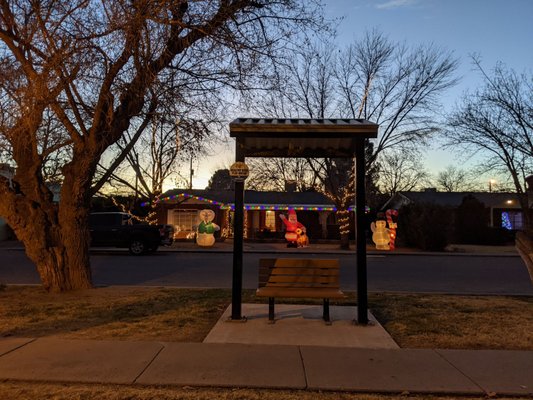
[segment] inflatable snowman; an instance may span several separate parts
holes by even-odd
[[[373,221],[371,224],[371,229],[373,233],[372,238],[376,245],[376,249],[381,250],[389,250],[389,244],[390,238],[389,231],[386,227],[386,220],[378,220],[374,223]]]
[[[220,227],[216,224],[212,222],[215,216],[215,212],[209,209],[204,209],[199,212],[199,214],[201,221],[197,228],[197,234],[196,241],[199,246],[204,247],[208,247],[212,246],[215,242],[214,232],[220,230]]]

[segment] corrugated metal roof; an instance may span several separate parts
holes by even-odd
[[[246,156],[257,157],[352,157],[357,143],[362,143],[361,139],[378,137],[378,125],[363,119],[276,119],[254,118],[238,118],[230,123],[230,136],[236,138],[238,146]]]

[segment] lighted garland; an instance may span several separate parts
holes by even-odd
[[[339,208],[335,206],[301,206],[279,205],[259,205],[245,205],[242,209],[253,211],[287,211],[291,209],[298,211],[334,211],[338,214],[342,211],[346,212],[355,210],[355,206],[351,205],[339,210]],[[180,194],[168,196],[163,198],[157,198],[151,202],[145,202],[141,203],[142,208],[150,205],[155,205],[176,200],[182,197],[189,198],[205,202],[210,204],[219,206],[221,210],[235,210],[234,204],[229,203],[225,203],[186,193],[180,193]],[[342,203],[344,205],[349,204],[350,196],[344,196]],[[335,198],[328,193],[322,192],[326,197],[335,202]],[[371,210],[367,205],[365,209],[366,214]]]
[[[151,202],[145,202],[141,203],[141,206],[144,207],[153,204],[157,204],[161,202],[167,202],[179,199],[181,197],[190,198],[211,204],[221,206],[221,208],[226,204],[221,202],[220,202],[202,197],[201,196],[197,196],[186,193],[180,193],[180,194],[168,196],[163,198],[157,198],[155,201]]]
[[[122,204],[117,202],[115,198],[116,197],[112,197],[112,201],[115,207],[119,207],[121,211],[128,214],[131,218],[140,222],[147,223],[151,225],[153,225],[157,224],[157,213],[154,209],[156,202],[153,202],[152,209],[146,216],[147,217],[140,217],[133,214]],[[156,198],[157,200],[157,195]]]
[[[335,210],[339,224],[339,231],[341,235],[349,234],[350,230],[349,217],[349,213],[355,209],[352,204],[355,193],[355,170],[352,168],[348,181],[347,187],[341,189],[339,198],[324,190],[318,190],[336,204]],[[365,212],[371,210],[367,207],[365,207]]]

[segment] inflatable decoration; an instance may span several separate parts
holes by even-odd
[[[376,245],[376,249],[381,250],[390,250],[389,244],[390,240],[389,231],[386,227],[386,220],[379,219],[371,223],[371,229],[373,233],[372,239]]]
[[[287,240],[287,247],[306,247],[309,243],[308,238],[306,234],[306,229],[304,225],[297,221],[296,211],[292,210],[288,210],[288,218],[284,215],[280,213],[280,217],[285,225],[286,229],[285,239]]]
[[[386,211],[386,215],[389,232],[390,239],[389,244],[390,250],[394,250],[395,248],[395,244],[397,225],[398,211],[393,209],[390,209]]]
[[[197,228],[197,234],[196,241],[199,246],[204,247],[208,247],[212,246],[215,242],[214,232],[220,230],[220,227],[216,224],[212,222],[215,216],[215,212],[209,209],[204,209],[199,212],[199,216],[201,221]]]

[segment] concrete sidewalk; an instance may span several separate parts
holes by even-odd
[[[229,344],[67,340],[48,338],[2,338],[0,342],[0,380],[11,380],[152,385],[276,388],[396,393],[407,392],[411,393],[533,395],[533,351],[398,349],[372,349],[314,346]]]

